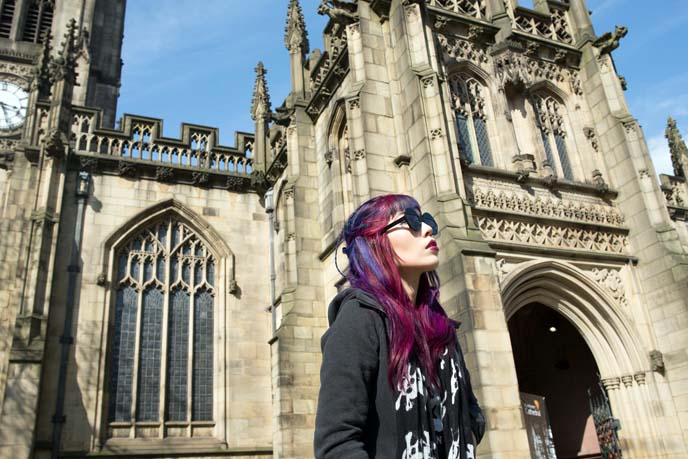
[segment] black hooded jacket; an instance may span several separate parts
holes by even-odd
[[[330,304],[328,311],[329,328],[322,337],[321,346],[323,357],[320,375],[321,384],[317,408],[314,444],[315,459],[392,459],[396,459],[396,444],[395,396],[388,380],[387,373],[389,358],[389,338],[387,318],[383,308],[373,296],[357,288],[348,288],[337,295]],[[470,406],[469,413],[464,414],[465,423],[480,442],[484,432],[485,421],[470,384],[470,377],[461,378],[460,392],[466,396],[466,403],[462,406]],[[468,374],[461,355],[461,363],[464,367],[464,374]]]

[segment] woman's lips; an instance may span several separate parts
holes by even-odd
[[[426,247],[428,249],[435,251],[439,251],[439,249],[435,241],[433,240],[434,241],[430,241]]]

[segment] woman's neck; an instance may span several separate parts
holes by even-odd
[[[416,305],[417,293],[421,274],[416,271],[408,271],[400,270],[400,274],[402,285],[410,300],[413,305]]]

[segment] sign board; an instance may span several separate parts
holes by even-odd
[[[552,432],[546,407],[545,398],[541,396],[520,392],[521,403],[525,421],[525,425],[528,437],[532,459],[556,459],[556,455]]]

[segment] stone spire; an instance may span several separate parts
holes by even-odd
[[[75,67],[76,69],[76,59],[78,52],[77,43],[79,32],[75,20],[71,19],[67,25],[67,31],[64,35],[65,39],[61,44],[59,55],[52,59],[50,67],[50,78],[52,83],[68,78],[73,84],[76,77]]]
[[[685,177],[686,166],[688,166],[688,148],[679,131],[675,120],[670,117],[669,116],[666,130],[665,131],[665,137],[667,138],[671,156],[672,163],[674,170],[674,176]]]
[[[263,63],[259,61],[255,69],[256,77],[253,94],[251,110],[251,116],[254,121],[268,118],[271,110],[271,106],[267,84],[265,77],[267,72],[264,67]]]
[[[292,53],[299,51],[305,56],[309,51],[309,44],[304,16],[303,16],[301,7],[298,0],[290,0],[288,7],[285,31],[285,47]]]

